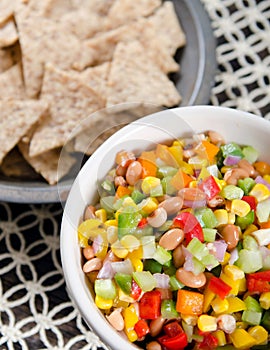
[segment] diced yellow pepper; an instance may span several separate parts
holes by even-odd
[[[270,307],[270,292],[263,292],[260,296],[259,301],[262,308],[268,310]]]
[[[223,179],[219,179],[215,177],[214,178],[215,180],[221,191],[222,189],[222,188],[226,186],[227,185],[226,181],[222,180]]]
[[[227,264],[228,264],[229,260],[230,260],[231,254],[227,252],[225,252],[224,258],[222,262],[221,261],[221,265],[223,265],[223,266]]]
[[[155,211],[157,208],[159,203],[158,202],[156,198],[149,197],[149,198],[144,199],[140,204],[139,206],[138,204],[139,209],[143,215],[148,215]]]
[[[180,166],[182,161],[183,161],[183,149],[181,145],[180,144],[176,145],[178,144],[174,144],[168,148],[169,151],[175,159],[178,165]]]
[[[249,193],[249,195],[253,196],[258,200],[256,201],[260,202],[266,199],[270,196],[270,191],[266,185],[260,183],[256,183],[255,185]]]
[[[190,188],[197,188],[198,182],[194,180],[195,181],[191,181],[188,186]]]
[[[255,326],[248,329],[248,333],[256,340],[256,345],[259,345],[266,344],[266,343],[268,339],[268,334],[267,330],[263,327],[259,325]]]
[[[231,212],[239,216],[240,217],[244,217],[249,213],[251,209],[249,204],[245,201],[240,199],[233,199],[231,202]]]
[[[107,214],[106,210],[102,208],[103,209],[99,209],[95,211],[95,215],[103,224],[107,219]]]
[[[136,341],[138,338],[136,333],[134,330],[134,326],[138,321],[139,319],[136,310],[135,306],[133,304],[123,310],[124,324],[125,324],[124,329],[125,332],[129,340],[132,342]]]
[[[138,338],[137,334],[135,330],[131,330],[129,331],[125,330],[125,332],[129,341],[131,342],[135,342]]]
[[[221,279],[227,284],[232,287],[231,292],[230,290],[229,295],[234,295],[236,296],[239,292],[240,280],[234,280],[227,275],[223,272],[222,272],[220,276]]]
[[[243,234],[244,235],[248,235],[252,233],[253,232],[258,230],[258,227],[256,225],[252,224],[248,226],[245,230]]]
[[[214,214],[218,222],[217,226],[221,225],[225,225],[228,224],[228,212],[224,209],[216,209],[215,211],[214,209]]]
[[[227,343],[226,339],[225,332],[221,330],[215,330],[217,331],[213,332],[213,336],[217,339],[219,347],[220,346],[225,346]]]
[[[211,305],[215,314],[217,314],[217,315],[222,313],[227,312],[228,308],[229,308],[229,304],[226,298],[222,299],[218,296],[217,295],[211,303]]]
[[[228,304],[229,304],[228,308],[227,313],[231,314],[237,312],[241,311],[246,310],[246,303],[244,301],[237,297],[231,296],[233,297],[227,297]]]
[[[107,220],[103,223],[107,226],[117,226],[118,224],[116,219],[109,219],[111,220]]]
[[[113,300],[111,299],[105,299],[97,295],[95,297],[95,303],[99,309],[107,310],[111,308],[113,305]]]
[[[216,317],[205,314],[203,314],[198,317],[197,325],[200,331],[205,332],[212,332],[217,330],[217,321]]]
[[[160,179],[156,177],[150,176],[148,176],[144,178],[141,184],[141,188],[144,193],[146,194],[150,194],[151,190],[152,190],[158,186],[160,185]]]
[[[210,308],[211,304],[211,303],[214,299],[216,295],[215,293],[211,291],[207,286],[204,292],[203,310],[204,313],[208,312]]]
[[[181,161],[179,165],[183,172],[184,172],[189,175],[193,175],[194,174],[193,167],[191,165],[184,161]]]
[[[248,349],[256,344],[256,339],[250,335],[247,331],[243,329],[237,328],[233,333],[229,335],[230,338],[234,346],[237,350],[244,350]]]
[[[226,265],[224,268],[224,273],[229,277],[234,280],[236,280],[241,279],[245,277],[245,273],[238,267],[234,265]]]
[[[239,293],[244,292],[242,293],[246,292],[247,289],[246,284],[246,279],[245,277],[239,280],[240,283],[239,284]]]
[[[143,250],[141,245],[137,248],[139,249],[134,250],[131,252],[129,252],[126,258],[126,259],[130,259],[131,262],[136,272],[137,271],[143,271],[143,263],[141,259],[142,259],[143,255]]]

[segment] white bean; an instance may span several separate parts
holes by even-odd
[[[167,218],[167,213],[165,209],[161,207],[158,207],[147,219],[148,222],[151,226],[156,228],[161,226],[166,222]]]

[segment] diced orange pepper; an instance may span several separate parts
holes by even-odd
[[[206,154],[208,160],[211,162],[212,162],[219,151],[219,147],[218,147],[212,143],[206,140],[202,140],[200,144],[196,147],[196,153],[205,157]]]
[[[171,184],[175,189],[179,190],[185,187],[188,187],[189,183],[193,180],[191,176],[188,175],[180,169],[179,169],[177,173],[173,176],[171,180]]]
[[[143,170],[142,171],[142,178],[144,178],[148,176],[154,176],[155,178],[157,171],[157,167],[155,163],[155,153],[153,152],[143,152],[141,156],[138,160],[142,166]]]
[[[122,196],[129,195],[131,192],[131,190],[127,187],[120,185],[119,185],[116,191],[116,196],[119,198],[124,197]]]
[[[168,146],[160,144],[158,144],[156,150],[156,156],[162,160],[168,165],[173,167],[177,167],[178,165],[178,164],[175,158],[170,151]]]
[[[263,229],[270,228],[270,220],[267,221],[259,224],[261,229]]]
[[[265,175],[270,174],[270,164],[267,163],[262,161],[258,161],[253,164],[254,168],[258,171],[260,175],[264,176]]]
[[[177,295],[176,310],[180,313],[188,315],[198,315],[202,314],[204,298],[203,294],[197,292],[180,289],[179,289],[177,293]]]

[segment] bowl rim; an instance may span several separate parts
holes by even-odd
[[[188,124],[190,119],[194,124],[197,113],[204,115],[210,114],[212,119],[221,117],[220,124],[223,117],[227,118],[232,122],[239,126],[243,122],[250,128],[264,129],[270,134],[270,123],[265,119],[245,111],[238,110],[227,107],[215,106],[199,105],[197,106],[188,106],[165,110],[147,116],[133,122],[118,131],[114,134],[99,147],[83,166],[76,178],[72,186],[66,202],[62,219],[60,234],[60,251],[64,276],[69,294],[75,303],[82,316],[90,328],[92,328],[105,344],[113,349],[117,341],[117,350],[139,349],[137,346],[132,344],[117,333],[104,318],[103,314],[98,310],[91,298],[90,291],[86,289],[86,284],[83,286],[79,277],[78,270],[81,266],[79,261],[75,261],[75,264],[71,264],[75,259],[75,247],[70,242],[70,235],[74,234],[74,226],[70,218],[74,217],[74,201],[77,197],[80,186],[85,184],[85,179],[87,171],[92,167],[97,168],[104,155],[112,150],[113,146],[118,144],[122,140],[127,141],[129,136],[133,136],[142,125],[151,127],[157,123],[165,128],[168,123],[165,117],[160,123],[160,119],[167,113],[171,113]],[[200,123],[201,129],[204,124],[203,119]],[[78,227],[79,219],[77,216],[77,224]],[[86,311],[86,304],[89,309]],[[218,116],[214,115],[218,112]]]

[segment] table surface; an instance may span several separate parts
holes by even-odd
[[[0,350],[13,349],[35,350],[40,349],[86,349],[108,349],[97,336],[87,328],[67,293],[62,271],[59,248],[59,235],[61,218],[63,210],[61,204],[36,205],[0,203]],[[211,92],[209,104],[231,107],[251,112],[266,119],[270,118],[270,0],[201,0],[211,20],[214,34],[217,40],[216,54],[218,65],[215,77],[215,82]]]

